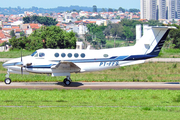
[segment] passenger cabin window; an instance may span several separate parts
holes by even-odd
[[[62,57],[64,58],[66,55],[65,53],[62,53],[61,56]]]
[[[39,53],[39,57],[44,57],[46,55],[43,53]]]
[[[59,57],[59,53],[55,53],[54,55],[55,57]]]
[[[68,53],[68,57],[71,58],[72,56],[72,54],[70,53]]]
[[[84,52],[83,54],[82,52],[81,57],[84,58],[85,56]]]
[[[75,58],[79,57],[79,55],[80,54],[76,53],[74,55]]]
[[[104,57],[108,57],[108,54],[104,54]]]

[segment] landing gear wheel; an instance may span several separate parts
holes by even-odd
[[[68,80],[66,77],[63,82],[65,85],[69,86],[71,84],[71,80]]]
[[[6,78],[4,81],[6,85],[7,83],[7,85],[11,83],[11,79],[10,78]]]

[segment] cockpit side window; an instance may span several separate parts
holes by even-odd
[[[43,53],[39,53],[39,57],[44,57],[46,55]]]
[[[34,56],[34,57],[38,57],[38,53],[37,52]]]
[[[38,51],[36,51],[32,53],[31,56],[35,56],[37,52]]]

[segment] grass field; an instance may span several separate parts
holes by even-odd
[[[89,90],[91,89],[83,90],[38,90],[16,89],[9,90],[0,90],[0,119],[12,120],[13,119],[44,119],[42,120],[51,119],[55,120],[64,119],[69,120],[90,119],[94,120],[99,119],[110,120],[108,119],[117,120],[161,120],[179,120],[180,118],[179,114],[180,110],[180,91],[176,90],[108,90]],[[135,65],[97,72],[77,74],[72,74],[71,78],[73,82],[82,81],[97,82],[101,81],[114,82],[122,82],[120,81],[130,82],[134,81],[138,82],[180,82],[180,63],[144,63],[146,64]],[[11,74],[12,82],[17,81],[21,82],[24,81],[38,81],[55,82],[62,81],[65,77],[53,77],[45,75],[38,75],[34,74],[21,76],[16,74]],[[7,70],[2,67],[2,63],[0,63],[0,81],[4,81],[5,77],[6,71]],[[178,50],[174,51],[165,51],[166,55],[172,52],[177,52],[173,55],[179,55]],[[14,52],[10,56],[14,56],[13,54],[21,54],[21,52]],[[6,58],[6,52],[3,56]],[[32,54],[30,52],[27,54]]]
[[[115,47],[121,47],[129,45],[130,46],[132,46],[136,43],[131,43],[127,44],[129,43],[125,40],[116,39],[118,40],[115,41]],[[111,40],[106,40],[106,48],[113,48],[114,46],[114,39],[109,39]]]
[[[80,73],[76,74],[75,73],[71,74],[71,78],[73,81],[74,82],[80,81],[81,82],[85,81],[88,82],[134,82],[132,81],[139,82],[180,82],[180,63],[146,63],[137,65],[122,67],[115,69],[106,70],[97,72],[84,73]],[[11,74],[10,77],[14,82],[29,82],[27,81],[33,82],[38,81],[53,82],[64,81],[62,80],[66,77],[53,77],[45,75],[41,75],[35,74],[27,75]],[[7,70],[2,67],[2,63],[0,63],[0,81],[4,81]]]
[[[140,120],[138,119],[153,120],[167,120],[171,119],[176,120],[180,119],[179,113],[180,111],[180,92],[175,90],[176,91],[168,90],[89,90],[91,89],[83,90],[50,90],[52,91],[46,90],[47,91],[41,90],[34,90],[16,89],[11,90],[0,90],[0,119],[73,119],[71,120],[78,119],[103,119],[107,120],[111,119],[115,120],[124,119],[134,120],[135,119]]]
[[[14,58],[21,57],[21,50],[17,50],[15,51],[1,52],[0,53],[0,58]],[[22,50],[22,56],[25,56],[30,55],[35,51]]]
[[[159,57],[164,58],[180,58],[180,49],[162,49],[160,53]]]

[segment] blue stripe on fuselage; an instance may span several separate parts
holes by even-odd
[[[110,62],[119,61],[123,61],[138,60],[144,60],[149,58],[156,57],[156,55],[134,55],[130,56],[120,56],[113,59],[110,58],[106,59],[85,59],[79,60],[81,59],[77,60],[64,60],[64,61],[76,63],[86,63],[90,62],[88,63],[93,62],[107,62],[112,61]],[[54,64],[51,64],[47,65],[37,65],[27,66],[27,68],[51,68],[52,65],[56,65]],[[60,62],[59,60],[58,62]]]
[[[27,66],[27,68],[52,68],[50,67],[54,64],[49,64],[51,65],[37,65]]]

